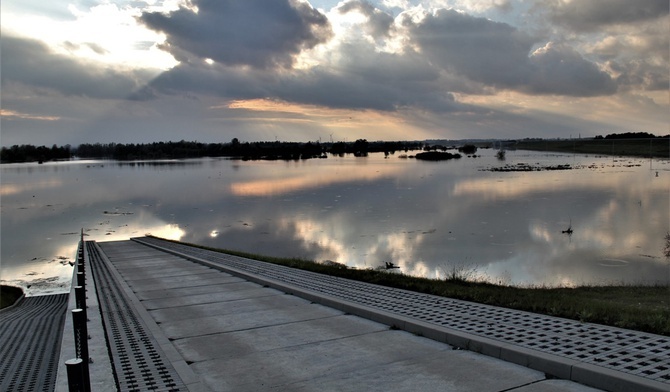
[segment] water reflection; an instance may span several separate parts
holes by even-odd
[[[507,284],[573,285],[587,283],[667,283],[670,279],[670,263],[662,254],[670,207],[670,166],[667,161],[653,161],[654,170],[649,170],[650,161],[538,153],[509,152],[505,164],[526,163],[548,165],[569,163],[580,170],[543,172],[492,172],[485,169],[500,164],[491,152],[483,151],[483,158],[435,163],[372,155],[367,158],[346,157],[292,162],[234,161],[214,159],[124,163],[92,161],[2,166],[2,281],[36,285],[33,292],[65,290],[72,272],[69,263],[75,252],[78,231],[84,227],[87,238],[101,241],[125,239],[147,233],[206,245],[274,255],[334,261],[360,268],[375,268],[388,261],[400,266],[402,273],[441,279],[455,269],[469,272],[474,277]],[[575,230],[571,236],[562,233],[569,225]]]

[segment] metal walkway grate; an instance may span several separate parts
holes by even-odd
[[[149,237],[143,237],[132,240],[190,256],[203,259],[259,276],[271,279],[376,309],[474,335],[605,368],[670,385],[670,338],[662,336],[548,316],[396,289],[314,273],[206,250]]]
[[[109,267],[103,258],[94,242],[86,242],[92,271],[95,276],[97,292],[112,362],[119,391],[187,391],[186,387],[150,333],[146,331],[146,327],[139,316],[135,313],[133,305],[118,285]]]
[[[23,392],[36,391],[53,391],[55,387],[61,338],[67,309],[68,294],[60,294],[24,298],[20,304],[10,309],[0,312],[0,391],[19,391]]]

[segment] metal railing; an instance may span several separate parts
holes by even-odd
[[[90,382],[89,365],[90,360],[88,348],[88,340],[89,338],[87,326],[88,321],[86,307],[86,274],[84,241],[82,228],[77,255],[77,260],[75,266],[76,286],[74,287],[75,297],[75,308],[71,311],[73,322],[73,327],[75,351],[75,358],[65,361],[67,369],[68,387],[70,392],[91,392]]]

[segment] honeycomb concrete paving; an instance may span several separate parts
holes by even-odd
[[[0,310],[0,391],[52,391],[56,383],[56,378],[62,329],[66,314],[68,294],[59,294],[24,298],[21,302],[7,309]]]

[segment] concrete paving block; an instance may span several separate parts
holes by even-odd
[[[208,275],[200,274],[200,279],[165,280],[163,279],[147,279],[128,282],[129,286],[135,290],[139,291],[162,290],[168,290],[185,287],[196,287],[202,285],[207,285],[221,283],[241,282],[245,280],[224,274],[209,274]]]
[[[138,280],[154,278],[179,277],[209,273],[213,272],[212,270],[204,267],[190,270],[181,268],[179,269],[173,269],[163,270],[159,266],[156,270],[146,271],[143,273],[139,273],[135,271],[130,272],[122,270],[119,271],[126,281],[130,282]]]
[[[177,282],[196,281],[207,278],[210,276],[217,276],[209,271],[201,271],[201,272],[190,274],[186,276],[167,277],[159,278],[148,278],[140,279],[133,281],[126,281],[132,287],[133,285],[145,283],[155,283],[159,282],[168,283]],[[146,280],[148,282],[142,282]]]
[[[222,283],[207,285],[201,285],[177,288],[173,289],[152,290],[146,291],[141,289],[141,287],[136,287],[132,289],[140,300],[147,300],[178,297],[193,295],[208,294],[214,293],[239,289],[246,289],[249,287],[246,281],[232,281],[229,283]]]
[[[274,325],[257,328],[175,340],[173,343],[187,362],[198,362],[215,359],[232,359],[247,355],[315,343],[335,340],[370,333],[388,330],[387,326],[353,316],[338,315],[336,316],[278,325]]]
[[[404,323],[404,330],[408,332],[440,342],[445,343],[447,342],[447,333],[444,328],[439,328],[434,325],[423,322],[419,320],[415,320],[407,319]]]
[[[641,392],[668,392],[668,385],[660,382],[622,373],[617,371],[586,363],[582,363],[574,366],[572,372],[572,380],[585,385],[591,386],[613,392],[626,392],[630,391]]]
[[[307,305],[252,312],[241,314],[232,314],[199,318],[197,319],[160,323],[161,328],[168,337],[173,340],[183,338],[233,331],[294,322],[335,316],[341,314],[340,311],[312,304]]]
[[[156,259],[156,262],[145,262],[129,264],[130,263],[115,262],[114,265],[117,270],[123,274],[132,274],[161,273],[165,273],[178,271],[201,270],[206,269],[207,267],[194,263],[184,259],[177,259],[173,260],[163,259]]]
[[[451,350],[449,346],[400,331],[385,331],[329,342],[304,345],[290,349],[259,353],[233,359],[204,361],[191,365],[197,373],[206,374],[204,380],[212,390],[259,391],[274,388],[278,390],[330,390],[417,391],[421,385],[431,390],[470,391],[496,391],[526,384],[543,378],[542,373],[468,352]]]
[[[244,283],[239,283],[238,290],[230,292],[221,292],[206,294],[199,294],[180,297],[164,298],[142,301],[144,307],[149,310],[171,307],[194,305],[198,304],[237,300],[257,296],[265,296],[269,295],[271,289],[265,288],[259,288],[259,286],[253,283],[246,282]],[[247,285],[246,289],[242,289],[242,285]]]
[[[509,344],[502,344],[500,358],[501,359],[547,373],[549,375],[563,379],[570,380],[572,376],[572,367],[581,362],[575,360],[546,353],[540,351]]]
[[[445,328],[446,338],[446,343],[447,343],[455,347],[486,355],[495,358],[500,358],[501,348],[501,342],[483,337],[451,329]]]
[[[539,381],[544,376],[540,373],[464,351],[448,351],[435,354],[427,354],[417,358],[412,358],[388,364],[374,364],[346,374],[337,373],[278,388],[295,391],[369,391],[373,392],[392,391],[436,391],[469,392],[516,390],[518,386]]]
[[[150,311],[150,313],[156,322],[175,321],[230,314],[241,314],[254,311],[278,309],[278,308],[309,304],[310,302],[295,296],[290,296],[271,290],[257,289],[257,292],[266,294],[266,296],[260,297],[255,297],[229,301],[202,304],[158,309]],[[279,301],[274,296],[282,296],[283,300]]]
[[[546,379],[541,381],[520,387],[514,390],[514,392],[597,392],[601,390],[596,389],[567,380],[551,379]]]

